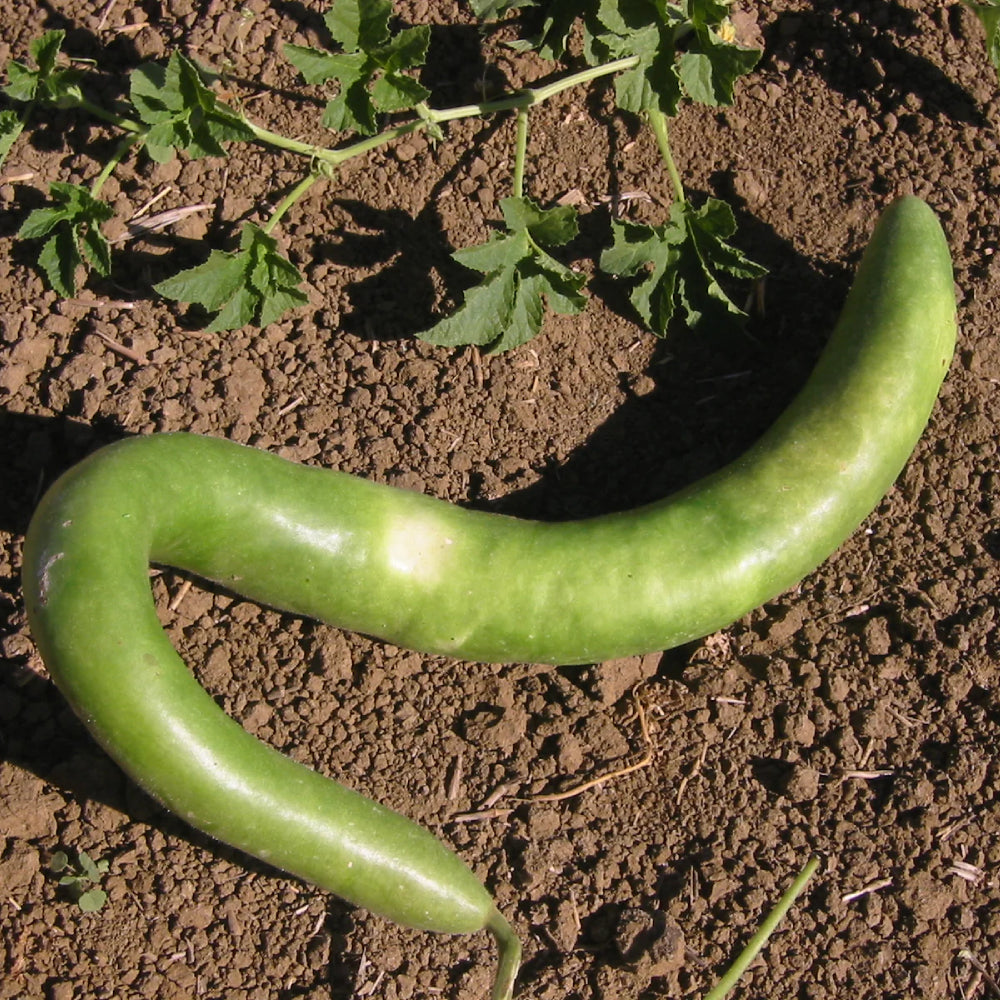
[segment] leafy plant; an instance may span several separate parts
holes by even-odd
[[[642,279],[631,291],[629,298],[648,328],[664,337],[677,308],[681,308],[687,325],[696,326],[704,319],[726,322],[744,315],[722,288],[718,276],[724,274],[746,280],[761,277],[766,272],[725,241],[735,233],[736,225],[731,209],[722,201],[710,199],[700,208],[695,208],[687,201],[675,201],[668,221],[660,226],[648,226],[619,220],[613,221],[614,244],[602,253],[600,267],[612,275],[627,276],[642,275]]]
[[[113,210],[109,205],[96,199],[92,193],[82,186],[61,182],[51,182],[50,191],[54,204],[48,207],[33,210],[21,226],[17,235],[24,240],[48,237],[39,254],[38,261],[53,288],[62,295],[69,297],[75,295],[77,286],[76,273],[81,266],[92,268],[105,277],[111,272],[110,246],[100,230],[100,224],[113,216]]]
[[[57,851],[52,857],[49,867],[54,874],[65,872],[59,879],[59,885],[65,887],[79,908],[85,912],[94,912],[100,910],[107,902],[107,892],[100,887],[100,881],[109,868],[109,863],[106,859],[94,860],[84,851],[78,852],[76,865],[72,864],[68,855],[63,851]]]
[[[540,332],[546,302],[556,313],[573,314],[585,309],[586,299],[580,290],[586,279],[552,257],[543,247],[561,246],[577,235],[578,227],[575,210],[568,206],[544,210],[525,197],[513,197],[502,200],[501,207],[507,229],[483,244],[457,251],[453,256],[461,264],[485,275],[484,280],[467,292],[460,309],[420,335],[427,342],[447,346],[473,344],[485,347],[491,353],[501,352],[526,343]]]
[[[78,69],[59,65],[59,55],[66,32],[52,29],[29,44],[29,52],[35,65],[31,66],[13,59],[7,66],[8,83],[3,89],[7,96],[16,101],[23,102],[39,101],[65,107],[77,105],[83,99],[79,84],[82,74]]]
[[[285,54],[307,83],[331,88],[321,121],[340,138],[341,145],[319,146],[266,130],[220,100],[212,72],[175,51],[164,64],[140,64],[129,77],[130,113],[93,103],[84,92],[84,74],[60,54],[65,33],[51,30],[29,46],[30,63],[10,61],[4,94],[24,110],[0,112],[0,162],[12,147],[36,106],[75,107],[123,131],[121,144],[88,187],[58,182],[50,186],[51,204],[30,213],[18,233],[23,239],[45,239],[38,262],[50,285],[63,295],[74,295],[81,269],[107,277],[112,267],[110,248],[100,229],[112,211],[98,196],[104,183],[128,152],[142,149],[153,160],[228,156],[231,142],[249,141],[298,154],[310,162],[302,179],[265,218],[244,224],[236,251],[211,250],[204,262],[158,282],[154,289],[166,297],[199,305],[212,315],[206,329],[223,332],[249,324],[266,325],[307,302],[298,268],[278,252],[274,229],[314,182],[333,179],[338,165],[416,131],[441,140],[448,121],[514,112],[517,120],[511,196],[502,201],[500,227],[486,243],[456,250],[455,259],[481,276],[456,310],[419,336],[432,343],[450,346],[473,344],[497,353],[525,343],[541,330],[546,310],[574,314],[586,306],[585,279],[558,256],[578,230],[574,209],[540,207],[525,189],[528,125],[532,109],[563,90],[612,77],[620,111],[649,119],[673,181],[674,203],[662,227],[613,220],[611,245],[601,257],[604,270],[636,281],[632,296],[638,315],[660,336],[679,308],[692,324],[711,315],[737,320],[742,314],[723,290],[723,281],[752,279],[762,271],[728,243],[736,228],[729,207],[713,200],[696,209],[686,197],[670,151],[666,122],[687,99],[713,105],[731,102],[735,81],[754,66],[760,53],[738,46],[723,0],[589,0],[535,5],[524,0],[469,0],[481,20],[533,15],[535,25],[515,46],[561,61],[574,26],[581,25],[585,68],[486,102],[436,110],[419,76],[429,50],[429,26],[396,26],[392,0],[333,0],[323,18],[331,41],[326,49],[287,44]]]
[[[424,65],[430,40],[430,27],[422,26],[403,29],[393,34],[389,26],[393,6],[390,0],[335,0],[323,19],[331,36],[342,50],[337,54],[295,45],[285,45],[285,55],[310,84],[338,83],[339,93],[328,101],[323,116],[323,124],[332,129],[370,135],[376,132],[379,113],[401,111],[419,106],[431,93],[405,71]]]
[[[179,52],[173,52],[166,67],[155,64],[142,64],[131,75],[130,99],[146,129],[143,139],[145,150],[155,161],[168,162],[179,149],[194,158],[227,155],[222,142],[233,140],[250,140],[255,136],[241,116],[224,105],[205,84],[197,66]]]
[[[155,285],[156,291],[168,298],[200,305],[216,316],[205,328],[209,332],[239,329],[253,322],[263,327],[275,321],[288,309],[306,303],[307,297],[297,288],[303,279],[298,270],[277,251],[277,241],[262,229],[251,223],[243,227],[239,251],[230,253],[213,250],[205,263],[182,272]]]

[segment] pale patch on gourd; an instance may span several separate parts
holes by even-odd
[[[442,531],[438,524],[431,518],[410,516],[392,521],[388,528],[385,555],[386,564],[396,573],[426,583],[434,582],[443,575],[445,558],[454,540]]]
[[[59,551],[45,558],[39,576],[39,604],[44,607],[48,602],[48,593],[50,586],[50,572],[52,567],[59,561],[65,557],[65,552]]]
[[[279,512],[274,512],[272,516],[282,531],[294,535],[300,541],[310,548],[321,550],[332,555],[339,554],[351,537],[351,532],[340,529],[325,527],[314,527],[284,515]]]

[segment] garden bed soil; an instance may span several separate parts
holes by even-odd
[[[622,289],[603,278],[581,317],[550,317],[537,341],[499,358],[433,348],[414,340],[466,281],[449,251],[484,239],[508,189],[514,125],[509,118],[457,123],[438,146],[413,136],[345,166],[335,181],[314,188],[281,229],[282,246],[306,275],[310,305],[267,329],[205,335],[195,315],[152,294],[151,283],[204,257],[203,235],[224,248],[240,219],[258,220],[306,166],[294,157],[243,145],[229,161],[126,162],[107,185],[119,237],[138,207],[210,206],[160,236],[116,244],[114,281],[93,281],[70,302],[43,287],[36,248],[10,238],[52,180],[90,180],[114,147],[114,135],[74,112],[48,116],[14,148],[0,175],[0,608],[4,617],[0,686],[0,997],[270,1000],[486,996],[495,959],[487,936],[448,938],[401,929],[209,841],[147,799],[103,756],[49,681],[26,626],[18,581],[23,533],[42,489],[94,447],[126,435],[181,430],[209,433],[463,503],[541,518],[577,517],[645,502],[717,468],[755,439],[801,384],[828,334],[876,215],[895,195],[918,193],[939,212],[954,254],[960,325],[958,353],[925,437],[892,492],[843,548],[792,591],[705,640],[659,655],[575,668],[467,663],[417,654],[266,609],[164,570],[152,581],[161,617],[179,650],[220,703],[258,737],[432,828],[479,872],[526,942],[521,995],[542,1000],[700,997],[812,853],[824,867],[740,988],[740,997],[901,1000],[996,996],[1000,942],[998,439],[998,225],[1000,93],[976,19],[958,3],[870,0],[819,4],[777,0],[752,5],[765,56],[728,109],[685,109],[673,129],[676,157],[693,197],[724,196],[737,208],[739,246],[770,269],[747,334],[675,332],[662,342],[638,328]],[[226,71],[226,94],[269,128],[322,141],[316,93],[298,86],[278,40],[319,41],[319,4],[174,0],[128,4],[9,2],[0,16],[0,58],[25,57],[28,41],[46,28],[66,28],[68,51],[96,60],[111,100],[131,67],[177,48]],[[583,205],[583,228],[563,258],[589,273],[606,237],[609,205],[649,223],[665,218],[671,186],[650,134],[614,112],[608,86],[563,92],[532,116],[528,192],[544,204],[568,197]],[[464,104],[545,75],[547,64],[480,41],[464,6],[409,0],[396,5],[404,21],[435,24],[430,82],[437,106]],[[81,913],[48,868],[57,849],[109,860],[104,909]],[[621,769],[645,754],[635,699],[647,717],[652,763],[555,803],[523,801]],[[517,581],[495,580],[496,601]]]

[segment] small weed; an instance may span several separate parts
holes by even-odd
[[[59,878],[59,885],[65,887],[68,893],[80,909],[85,912],[95,912],[101,909],[107,901],[107,893],[99,886],[102,876],[108,871],[109,861],[102,859],[95,861],[85,851],[80,851],[77,856],[77,861],[74,866],[65,851],[58,851],[53,855],[49,867],[54,874],[66,873]]]

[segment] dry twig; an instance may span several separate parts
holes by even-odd
[[[523,800],[531,803],[561,801],[581,794],[614,779],[625,776],[651,764],[654,757],[654,748],[649,733],[644,708],[637,689],[633,693],[637,714],[646,751],[640,759],[631,764],[596,777],[561,792],[531,796]]]

